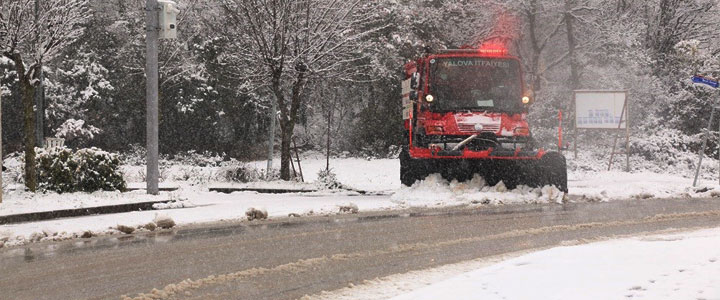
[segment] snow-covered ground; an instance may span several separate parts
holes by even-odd
[[[562,193],[552,187],[531,189],[524,186],[510,192],[502,185],[490,187],[479,177],[464,183],[448,182],[437,175],[432,175],[411,187],[401,187],[399,180],[399,161],[395,159],[336,158],[330,162],[339,182],[353,189],[371,192],[372,196],[362,196],[353,190],[324,190],[317,183],[318,171],[325,168],[325,157],[310,155],[303,160],[302,168],[307,183],[261,182],[241,184],[220,180],[218,167],[172,166],[165,170],[163,186],[178,186],[176,192],[163,192],[158,196],[149,196],[140,191],[125,193],[104,192],[89,194],[77,193],[60,195],[52,193],[31,194],[15,190],[7,191],[0,206],[0,216],[38,211],[89,207],[137,202],[175,200],[174,204],[157,208],[161,210],[64,219],[0,226],[0,241],[7,239],[5,246],[47,239],[63,239],[77,237],[88,231],[95,233],[118,233],[117,225],[138,227],[152,221],[157,214],[169,215],[178,225],[226,220],[243,220],[248,208],[265,208],[271,218],[285,217],[289,215],[330,214],[339,213],[342,206],[357,206],[360,211],[399,209],[414,207],[443,207],[461,205],[495,205],[519,203],[554,203],[563,201]],[[569,201],[609,201],[635,198],[706,197],[720,196],[720,187],[705,180],[706,185],[699,189],[692,188],[688,174],[662,174],[646,172],[630,173],[619,172],[577,171],[569,173]],[[316,192],[279,195],[260,194],[252,192],[240,192],[227,195],[207,191],[211,187],[228,187],[244,187],[321,189]],[[141,181],[142,167],[125,167],[125,174],[129,181]],[[247,164],[262,170],[265,161]],[[144,185],[136,182],[130,185]]]
[[[720,299],[720,228],[693,232],[647,236],[572,246],[559,247],[511,258],[498,262],[498,258],[486,259],[444,266],[439,268],[394,275],[355,286],[306,298],[317,300],[326,299],[358,300],[377,299],[407,300],[438,299],[574,299]]]

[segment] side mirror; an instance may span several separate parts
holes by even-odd
[[[419,88],[420,75],[418,72],[414,72],[411,77],[411,81],[410,85],[411,89],[416,90]]]

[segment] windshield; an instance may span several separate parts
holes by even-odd
[[[522,94],[520,68],[516,60],[510,59],[488,58],[456,57],[452,58],[439,58],[430,60],[430,92],[436,99],[432,104],[432,109],[441,111],[448,110],[461,110],[516,111],[523,109],[520,101]]]

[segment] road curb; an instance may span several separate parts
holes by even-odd
[[[235,192],[255,192],[265,194],[277,194],[300,193],[311,193],[323,191],[318,189],[309,189],[267,188],[253,188],[249,187],[245,188],[235,187],[212,187],[208,189],[210,192],[214,192],[227,194],[231,194]],[[385,195],[380,192],[376,193],[360,190],[349,188],[343,188],[339,190],[342,190],[351,192],[355,192],[361,195]]]
[[[81,208],[29,213],[12,215],[0,216],[0,225],[12,224],[39,221],[49,220],[61,218],[77,217],[82,216],[122,213],[136,211],[154,210],[152,205],[159,204],[166,204],[173,201],[153,201],[151,202],[144,202],[106,206]]]

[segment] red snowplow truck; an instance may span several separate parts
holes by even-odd
[[[495,185],[501,181],[510,189],[520,185],[535,187],[553,185],[564,192],[568,192],[566,162],[564,156],[560,153],[539,148],[532,135],[527,119],[528,110],[532,100],[524,84],[520,61],[502,47],[486,45],[478,49],[445,50],[438,53],[428,54],[404,66],[405,79],[402,83],[405,144],[400,155],[400,175],[402,184],[409,186],[431,174],[438,173],[448,180],[466,181],[473,178],[476,173],[482,176],[489,185]]]

